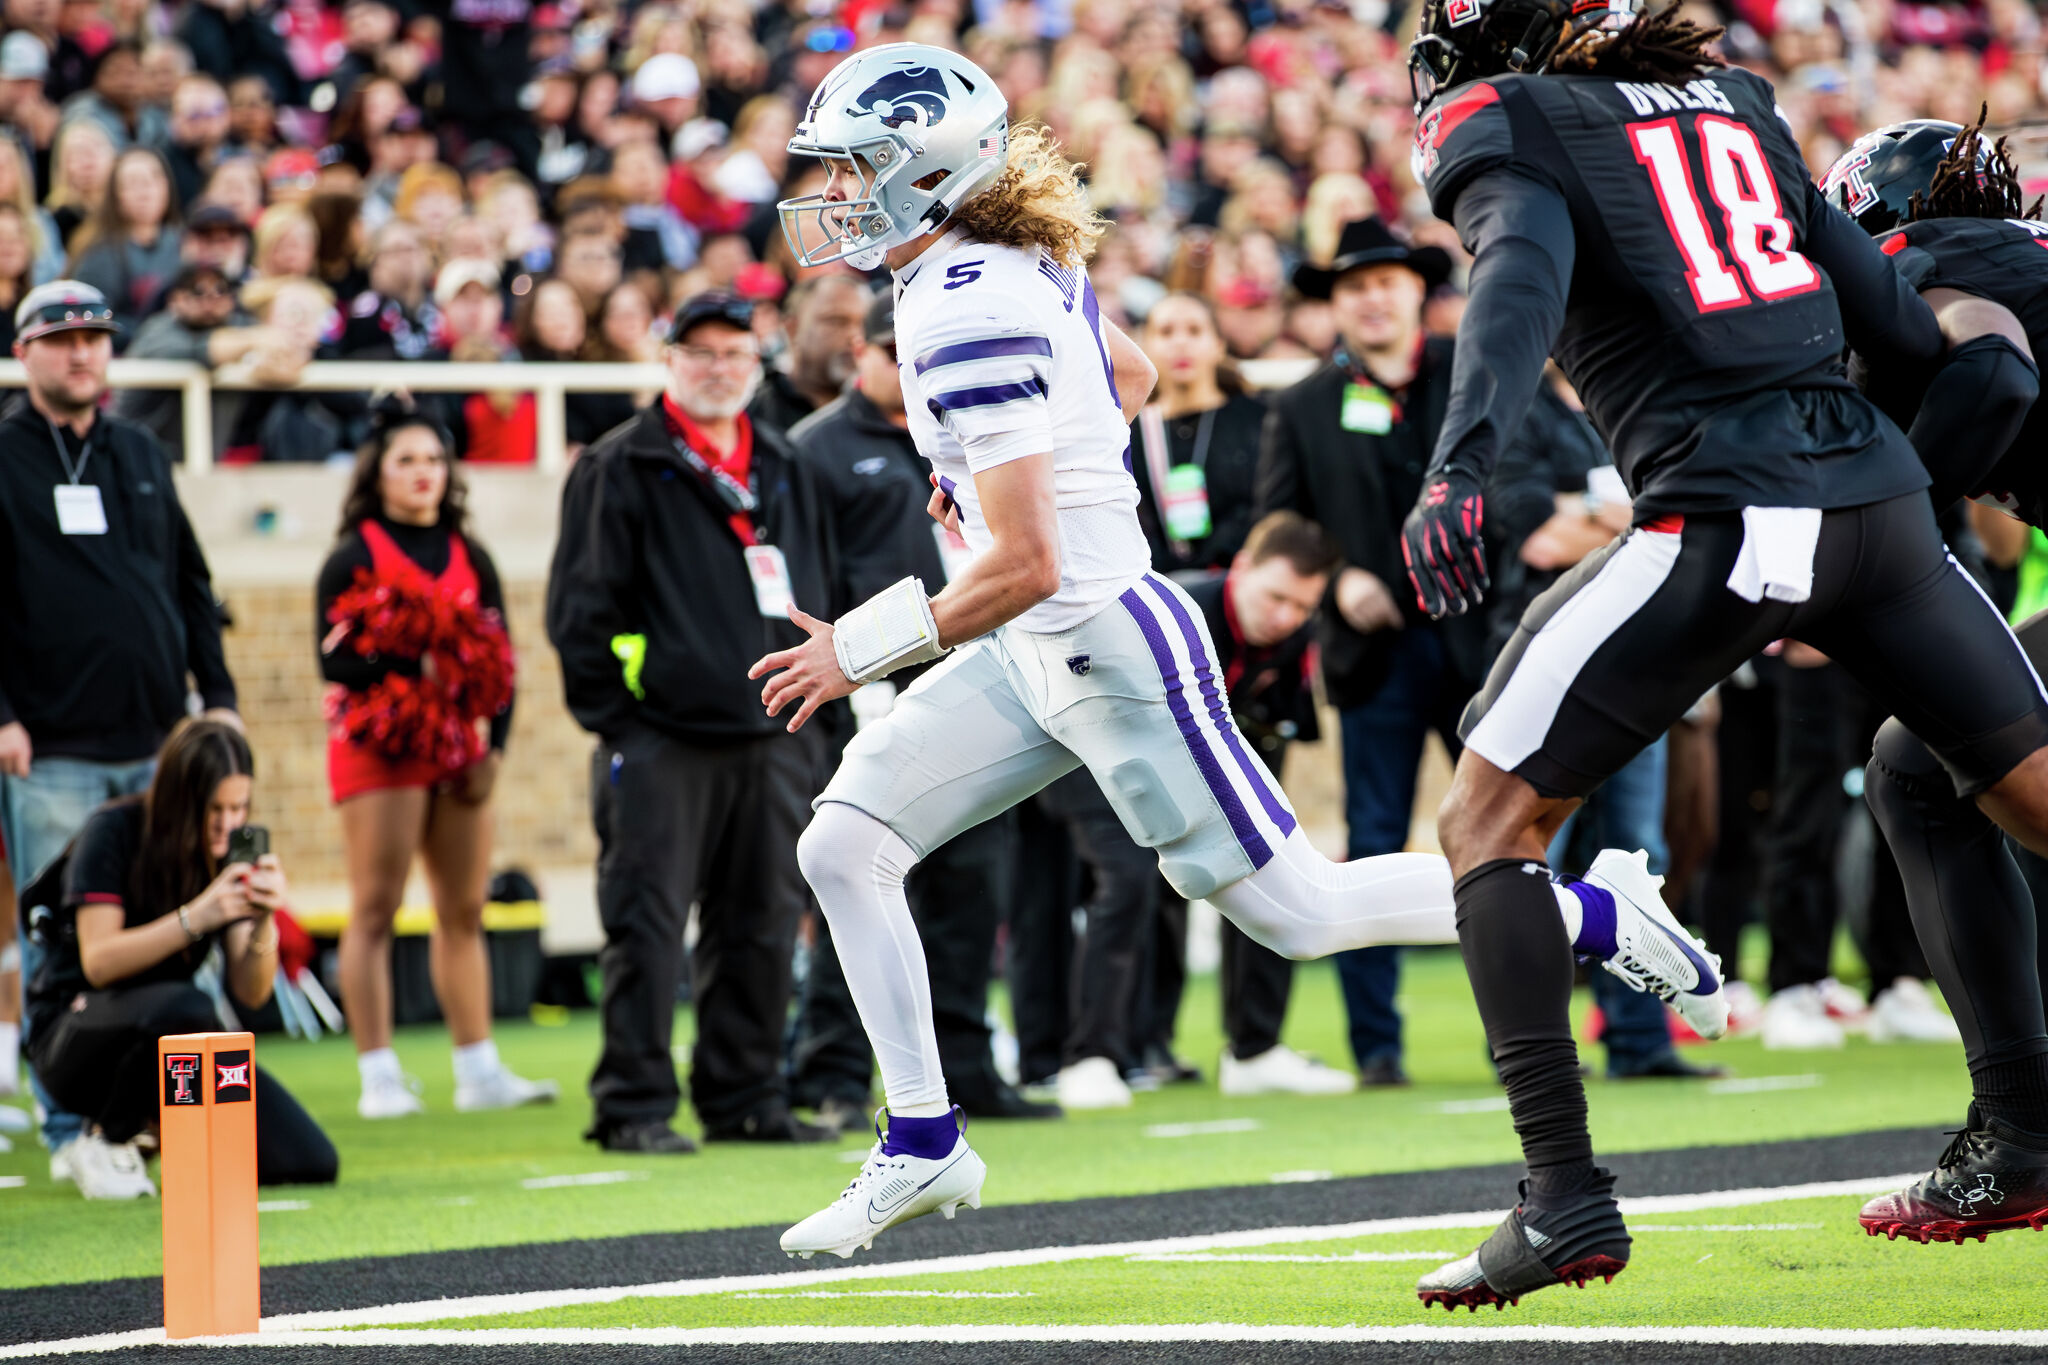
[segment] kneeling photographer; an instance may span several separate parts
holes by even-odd
[[[278,931],[271,914],[285,904],[286,881],[278,859],[268,852],[267,832],[248,824],[254,763],[245,737],[231,724],[189,719],[174,729],[160,752],[155,776],[146,794],[112,802],[92,814],[66,852],[25,892],[25,914],[45,951],[28,991],[32,1061],[55,1100],[97,1125],[71,1148],[78,1185],[88,1198],[131,1198],[155,1194],[133,1140],[154,1125],[157,1113],[156,1046],[160,1036],[222,1029],[214,1003],[193,978],[216,942],[222,947],[225,987],[236,1003],[254,1009],[269,1000],[277,967]],[[332,1144],[306,1111],[259,1065],[255,1090],[258,1181],[263,1184],[332,1182],[339,1162]]]

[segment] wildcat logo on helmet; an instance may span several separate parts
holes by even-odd
[[[887,73],[866,88],[846,111],[849,115],[877,114],[885,126],[898,129],[906,124],[926,128],[935,126],[945,118],[948,96],[943,73],[932,67],[917,67]]]

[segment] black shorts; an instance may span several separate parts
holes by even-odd
[[[1583,561],[1532,603],[1459,727],[1469,749],[1551,797],[1583,797],[1666,730],[1711,687],[1777,638],[1801,639],[1842,665],[1936,753],[1965,797],[1983,791],[2048,741],[2048,694],[2002,616],[1947,551],[1924,492],[1824,514],[1814,560],[1812,593],[1806,603],[1748,602],[1725,586],[1744,542],[1740,513],[1698,514],[1649,522]]]

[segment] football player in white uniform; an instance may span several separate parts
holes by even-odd
[[[1334,864],[1312,849],[1285,797],[1236,731],[1201,613],[1171,581],[1150,572],[1126,432],[1156,377],[1139,348],[1102,317],[1083,264],[1103,224],[1088,208],[1074,169],[1037,128],[1010,126],[1004,95],[974,63],[937,47],[894,43],[848,57],[817,88],[789,150],[826,160],[832,173],[824,192],[779,205],[790,247],[805,266],[837,260],[894,270],[897,346],[911,433],[933,467],[932,515],[964,536],[975,558],[936,598],[908,578],[830,624],[791,610],[811,639],[756,663],[771,715],[793,706],[792,731],[818,706],[905,664],[953,655],[906,690],[886,717],[853,739],[798,848],[802,868],[822,906],[883,1075],[888,1128],[841,1198],[783,1235],[786,1252],[849,1255],[895,1222],[978,1204],[986,1167],[965,1141],[947,1099],[934,1037],[925,960],[903,891],[904,874],[943,842],[1085,763],[1135,840],[1157,851],[1163,876],[1184,896],[1208,899],[1258,942],[1296,959],[1372,944],[1455,943],[1451,876],[1441,857],[1407,853]],[[1715,967],[1665,910],[1640,857],[1610,852],[1556,897],[1576,950],[1668,1000],[1706,1037],[1722,1032],[1728,1011]]]

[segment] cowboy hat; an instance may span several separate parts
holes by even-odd
[[[1327,269],[1304,262],[1297,266],[1291,279],[1296,290],[1307,299],[1329,299],[1336,280],[1350,271],[1369,266],[1390,264],[1404,266],[1420,276],[1429,290],[1447,281],[1452,265],[1450,255],[1438,247],[1415,247],[1396,237],[1377,216],[1350,222],[1344,225],[1335,255]]]

